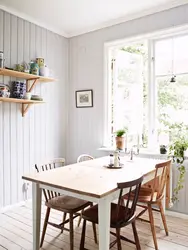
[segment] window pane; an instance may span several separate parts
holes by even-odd
[[[112,134],[119,129],[126,127],[128,128],[128,139],[131,146],[137,144],[138,140],[138,135],[140,138],[140,144],[144,144],[141,139],[147,139],[145,134],[143,135],[146,131],[146,126],[143,125],[147,122],[145,112],[146,112],[147,94],[147,80],[146,76],[147,66],[147,47],[142,44],[136,44],[122,48],[117,52],[114,70],[114,75],[112,97],[113,101],[112,110]]]
[[[188,74],[186,75],[177,75],[177,79],[175,83],[171,83],[169,80],[169,77],[157,77],[158,97],[158,120],[157,118],[158,124],[157,123],[158,130],[158,142],[161,144],[168,144],[168,142],[174,140],[178,135],[179,128],[178,125],[183,124],[186,126],[188,125]]]
[[[176,74],[188,72],[188,36],[184,36],[182,37],[178,37],[174,39],[174,74]]]
[[[157,41],[155,45],[155,74],[158,75],[165,75],[172,74],[172,39],[169,39],[165,40]]]
[[[188,45],[187,47],[188,41],[188,36],[183,36],[179,37],[175,37],[168,39],[157,41],[155,45],[155,73],[157,76],[175,74],[185,73],[188,72]]]

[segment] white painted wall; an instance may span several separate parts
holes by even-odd
[[[68,162],[74,162],[79,154],[84,153],[89,153],[95,156],[99,154],[96,149],[102,146],[103,131],[104,125],[104,97],[106,93],[104,86],[104,43],[107,42],[147,33],[188,23],[188,5],[184,5],[173,9],[134,20],[111,27],[103,29],[76,37],[70,39],[70,82],[69,115],[69,134],[71,134],[68,145]],[[86,109],[77,109],[75,105],[75,91],[81,89],[93,89],[94,93],[94,107]]]
[[[66,136],[65,130],[67,115],[67,111],[66,106],[67,102],[68,60],[68,40],[60,36],[14,16],[0,10],[0,50],[4,50],[4,55],[6,59],[6,66],[13,67],[15,63],[20,63],[24,60],[28,62],[32,59],[40,56],[45,58],[45,61],[54,72],[54,76],[59,80],[54,83],[48,83],[38,84],[33,92],[43,96],[47,103],[42,105],[36,105],[31,108],[24,118],[22,118],[19,105],[7,103],[0,103],[0,208],[19,202],[23,200],[22,186],[23,182],[21,178],[23,174],[31,171],[35,163],[56,157],[64,157],[66,152],[65,146],[66,144],[65,136]],[[4,77],[0,76],[0,82],[9,83],[12,79],[9,77]]]
[[[108,28],[103,29],[70,39],[70,42],[66,39],[42,28],[0,10],[0,50],[5,50],[6,66],[11,66],[24,60],[28,61],[38,56],[44,57],[49,67],[55,71],[55,76],[60,80],[55,83],[50,83],[38,85],[34,91],[44,96],[47,102],[46,104],[32,107],[26,117],[22,118],[20,112],[20,108],[17,104],[0,103],[0,208],[16,203],[23,200],[22,186],[23,182],[21,179],[22,174],[32,170],[34,163],[55,157],[62,156],[66,156],[67,162],[75,162],[78,155],[82,153],[88,153],[94,156],[99,156],[104,153],[96,151],[102,144],[103,138],[104,116],[105,112],[104,107],[104,101],[105,91],[103,77],[103,52],[105,42],[124,38],[188,23],[188,5],[180,7],[135,20]],[[75,91],[81,89],[88,89],[94,89],[94,107],[87,109],[76,109],[75,102]],[[181,204],[175,207],[179,211],[184,211],[188,208],[187,199],[185,205],[185,191],[181,193]],[[0,81],[7,83],[12,79],[5,77],[0,77]],[[69,116],[67,121],[67,115],[69,111]]]
[[[111,41],[148,33],[163,29],[166,29],[175,26],[186,24],[188,23],[188,5],[183,6],[158,13],[124,23],[76,37],[70,39],[70,81],[69,85],[70,90],[69,101],[69,121],[68,134],[70,135],[67,146],[67,158],[69,162],[74,162],[79,155],[83,153],[88,153],[94,156],[100,156],[102,153],[96,150],[102,145],[103,138],[104,118],[105,111],[104,106],[105,93],[106,95],[104,84],[104,43]],[[75,105],[75,91],[82,89],[93,89],[94,93],[94,107],[86,109],[77,109]],[[176,209],[181,212],[188,211],[188,204],[186,207],[184,200],[186,189],[181,194],[181,200]]]

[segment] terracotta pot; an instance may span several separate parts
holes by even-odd
[[[117,137],[115,138],[116,140],[116,145],[117,149],[123,150],[125,147],[125,137]]]

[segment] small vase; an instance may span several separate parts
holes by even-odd
[[[41,68],[40,66],[39,72],[40,76],[43,76],[48,77],[49,75],[49,70],[47,66],[42,66]]]
[[[118,136],[114,139],[116,139],[116,148],[120,150],[124,150],[125,144],[125,137],[121,136],[123,137],[118,137]]]

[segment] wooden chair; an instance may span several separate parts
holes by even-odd
[[[44,239],[47,227],[48,224],[59,229],[63,232],[63,230],[69,231],[70,233],[70,250],[74,250],[74,235],[73,220],[81,214],[78,212],[89,206],[92,206],[92,203],[87,201],[75,198],[65,195],[60,195],[59,193],[43,189],[43,193],[45,198],[45,204],[47,207],[42,234],[40,246],[41,248],[43,245]],[[64,158],[58,158],[51,162],[43,165],[39,168],[35,165],[37,172],[44,171],[48,171],[54,168],[64,166],[65,160]],[[62,212],[64,213],[63,218],[63,222],[59,224],[54,224],[56,223],[49,222],[49,217],[51,209],[57,210]],[[93,225],[94,235],[96,235],[96,228],[94,223]],[[69,229],[65,228],[65,224],[69,223]],[[66,219],[67,214],[69,214],[69,219]]]
[[[137,232],[135,222],[136,217],[135,213],[137,201],[143,177],[141,177],[138,179],[133,181],[122,183],[118,183],[117,186],[120,191],[119,196],[118,202],[117,204],[113,203],[111,203],[111,210],[110,227],[116,229],[116,233],[112,232],[110,232],[110,233],[117,238],[114,241],[110,243],[110,248],[114,246],[117,242],[118,250],[122,250],[121,241],[122,240],[123,240],[127,241],[136,245],[136,249],[139,250],[141,249]],[[83,222],[83,226],[81,239],[80,246],[80,250],[84,250],[85,241],[86,221],[89,221],[93,223],[98,224],[98,205],[96,205],[92,207],[83,211],[82,217],[84,221]],[[120,234],[120,229],[130,224],[132,224],[133,233],[134,233],[135,242],[121,235]],[[133,202],[128,199],[125,207],[121,205],[122,197],[122,196],[124,189],[128,189],[128,197],[129,197],[133,189],[135,188],[135,194]]]
[[[85,154],[80,155],[77,159],[77,163],[89,160],[93,160],[94,158],[92,156]]]
[[[171,160],[170,160],[163,163],[157,164],[155,167],[156,171],[155,169],[154,179],[150,182],[142,187],[141,187],[138,199],[138,204],[136,205],[143,208],[143,209],[137,216],[136,218],[138,218],[142,220],[142,221],[149,222],[151,226],[151,229],[154,242],[155,249],[158,250],[158,246],[157,241],[155,228],[154,221],[153,212],[151,211],[155,211],[160,212],[167,237],[168,235],[168,230],[166,220],[162,203],[162,201],[164,197],[164,190],[166,185],[168,173],[171,164]],[[149,216],[149,220],[141,219],[140,216],[142,216],[148,209]],[[134,192],[132,192],[130,197],[128,198],[134,199]],[[157,205],[159,209],[154,208],[151,206],[155,205]],[[128,199],[127,195],[123,198]]]

